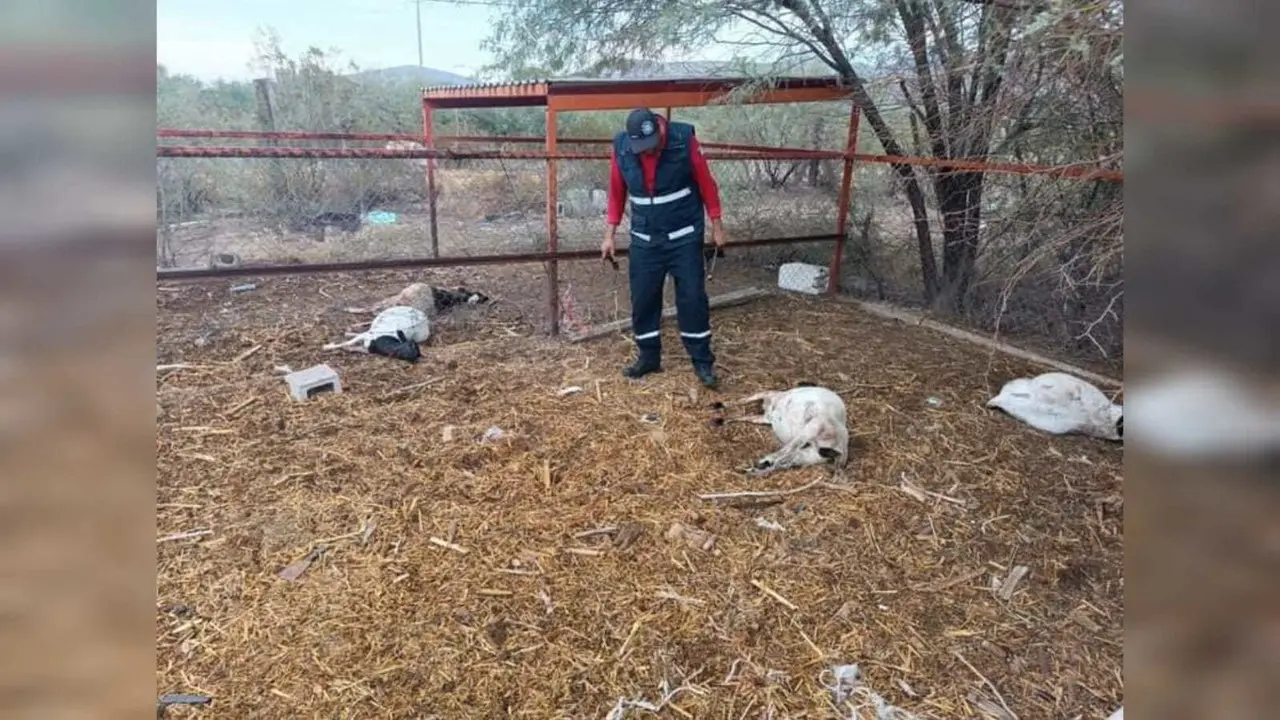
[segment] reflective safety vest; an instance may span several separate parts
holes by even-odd
[[[689,145],[695,131],[693,125],[668,121],[666,141],[656,169],[654,190],[651,194],[645,186],[643,169],[639,157],[630,150],[627,133],[616,134],[613,144],[615,159],[627,188],[630,213],[630,230],[634,243],[685,239],[701,241],[705,227],[703,202],[694,176]]]

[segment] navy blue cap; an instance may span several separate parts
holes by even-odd
[[[628,135],[631,150],[635,153],[643,153],[656,147],[660,141],[660,137],[657,116],[646,108],[639,108],[630,113],[626,122],[626,131]]]

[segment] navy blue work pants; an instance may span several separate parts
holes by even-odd
[[[669,273],[674,281],[678,324],[682,341],[692,362],[696,364],[714,364],[715,357],[711,350],[711,334],[703,250],[703,237],[700,232],[697,236],[681,238],[675,241],[667,239],[643,240],[633,235],[629,251],[629,277],[633,334],[642,359],[659,360],[661,352],[661,324],[664,286],[666,277]]]

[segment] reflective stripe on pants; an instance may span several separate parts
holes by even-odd
[[[629,251],[629,275],[632,310],[632,326],[636,343],[642,355],[659,354],[661,349],[660,333],[665,277],[670,274],[675,284],[677,319],[682,341],[692,361],[698,363],[715,364],[711,347],[711,335],[708,298],[705,285],[705,270],[701,235],[694,239],[680,243],[633,243]]]

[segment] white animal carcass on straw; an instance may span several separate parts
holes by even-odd
[[[987,401],[987,407],[1000,409],[1015,418],[1037,429],[1054,435],[1077,434],[1118,441],[1123,438],[1123,406],[1111,401],[1101,390],[1089,383],[1074,376],[1058,372],[1050,372],[1031,378],[1019,378],[1006,382],[999,394]]]
[[[426,314],[416,308],[405,306],[393,306],[377,314],[371,322],[369,329],[361,333],[349,333],[350,337],[345,342],[325,344],[324,349],[329,350],[343,349],[355,352],[365,352],[415,362],[420,356],[419,343],[426,342],[430,336],[430,321]]]
[[[450,289],[435,287],[425,283],[416,282],[407,286],[394,296],[387,297],[366,308],[349,308],[348,311],[358,313],[371,312],[376,313],[391,307],[400,306],[412,307],[421,311],[430,318],[452,308],[462,306],[473,306],[490,302],[490,298],[483,293],[461,287]]]
[[[373,306],[375,311],[380,311],[389,307],[406,306],[415,308],[432,317],[435,313],[434,289],[426,283],[413,283],[407,286],[396,295],[384,299]]]
[[[829,389],[809,384],[802,384],[789,390],[761,392],[727,404],[736,406],[760,403],[762,415],[736,418],[723,418],[724,422],[746,422],[771,426],[776,438],[781,444],[780,448],[756,461],[750,472],[755,475],[764,475],[778,470],[830,463],[837,468],[843,468],[848,460],[849,437],[846,407],[842,399]],[[721,410],[726,404],[717,403],[716,407]]]

